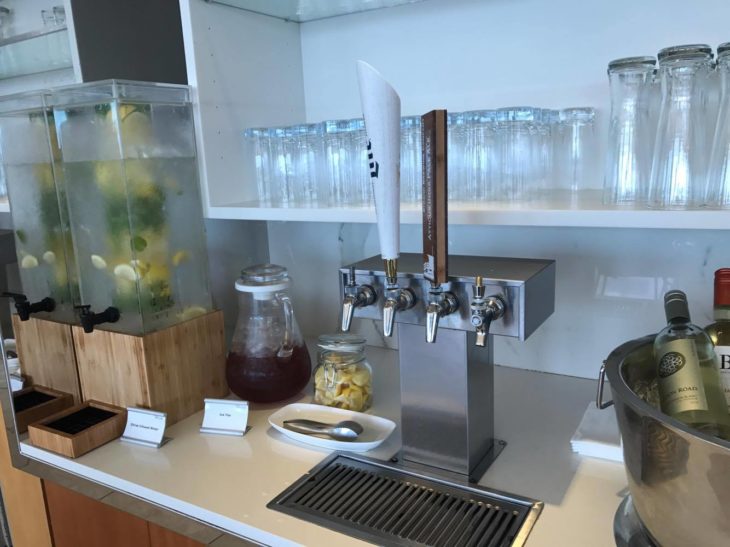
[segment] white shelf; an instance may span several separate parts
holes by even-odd
[[[270,16],[285,20],[299,23],[366,11],[394,7],[399,5],[418,2],[423,0],[346,0],[322,2],[312,2],[305,0],[280,0],[273,2],[269,0],[208,0],[214,3],[222,4],[248,11]]]
[[[72,67],[72,61],[68,31],[66,26],[64,25],[21,34],[0,40],[0,79],[4,79],[65,69]]]
[[[539,203],[527,203],[519,205],[493,202],[478,207],[470,203],[449,203],[449,223],[455,225],[480,225],[631,228],[674,229],[730,229],[730,210],[670,210],[624,209],[603,205],[600,200],[600,192],[586,192],[586,196],[576,205],[563,200]],[[256,202],[246,202],[227,206],[211,206],[208,211],[208,218],[309,222],[324,222],[375,223],[375,209],[368,207],[346,208],[282,208],[262,207]],[[401,222],[405,224],[421,224],[421,207],[411,204],[402,206]]]

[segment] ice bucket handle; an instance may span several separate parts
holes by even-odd
[[[598,380],[597,392],[596,399],[596,404],[597,408],[602,410],[607,408],[613,405],[613,401],[603,402],[603,396],[605,380],[605,375],[606,361],[604,360],[600,368]]]

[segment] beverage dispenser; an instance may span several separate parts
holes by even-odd
[[[53,93],[55,127],[60,141],[63,172],[66,183],[69,220],[76,254],[80,291],[80,321],[86,333],[98,328],[127,334],[140,335],[160,330],[212,310],[208,279],[208,264],[200,195],[191,103],[187,86],[109,80],[60,89]]]
[[[23,293],[5,295],[13,298],[19,319],[26,322],[32,316],[67,323],[73,322],[78,285],[74,275],[73,254],[66,211],[63,205],[65,199],[62,173],[60,167],[60,152],[53,122],[53,113],[48,103],[48,94],[39,91],[8,96],[0,100],[0,151],[11,204],[17,256]]]

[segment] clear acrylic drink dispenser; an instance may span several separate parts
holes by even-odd
[[[80,286],[81,315],[82,323],[87,331],[98,324],[101,329],[137,335],[156,331],[210,311],[212,306],[208,282],[208,267],[191,104],[187,86],[110,80],[58,89],[52,95],[55,124],[60,143],[71,231],[74,243]],[[102,314],[115,307],[120,317],[114,322],[115,314]]]
[[[24,298],[16,296],[20,319],[26,319],[31,315],[63,322],[73,322],[77,284],[73,277],[73,255],[64,200],[63,182],[60,166],[60,154],[51,110],[44,92],[30,92],[0,98],[0,150],[2,165],[11,203],[17,255]],[[23,313],[23,302],[27,313]]]

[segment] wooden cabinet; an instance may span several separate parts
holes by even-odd
[[[193,540],[159,526],[149,522],[149,529],[150,547],[201,547],[205,544]]]
[[[52,482],[43,481],[48,513],[48,518],[55,547],[201,547],[205,544],[190,539],[103,503],[62,487]]]
[[[47,520],[41,480],[34,476],[14,468],[10,456],[10,450],[7,436],[4,431],[0,436],[0,485],[5,505],[5,509],[13,543],[16,547],[52,547],[51,537]],[[0,406],[0,423],[5,423],[2,409]]]
[[[146,547],[150,546],[149,530],[146,521],[87,497],[48,481],[43,481],[50,526],[55,547]]]

